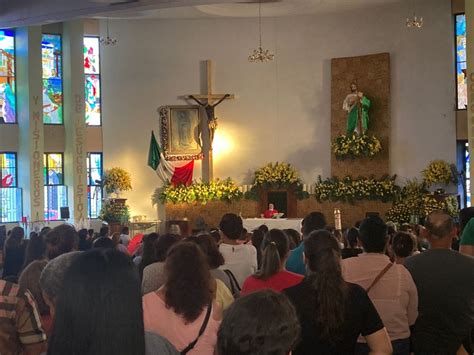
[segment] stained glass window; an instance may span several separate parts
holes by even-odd
[[[465,146],[464,164],[465,178],[465,187],[466,203],[466,207],[470,207],[471,205],[470,176],[470,162],[469,149],[469,145],[466,141]]]
[[[456,74],[457,80],[457,109],[467,109],[467,78],[466,49],[466,19],[465,14],[456,15]]]
[[[98,218],[102,204],[102,178],[103,168],[102,157],[102,153],[88,153],[87,158],[87,168],[88,190],[88,204],[89,218]]]
[[[22,205],[21,190],[17,186],[17,158],[16,153],[10,152],[0,153],[0,222],[17,222],[21,220],[22,210]]]
[[[56,220],[60,219],[60,207],[67,207],[67,189],[64,185],[63,153],[44,153],[44,180],[45,188],[44,186],[45,202],[45,220]]]
[[[101,110],[100,65],[99,37],[84,37],[84,61],[85,83],[85,104],[86,124],[93,126],[101,126]]]
[[[62,72],[62,43],[61,35],[43,34],[42,41],[42,53],[43,99],[43,122],[46,124],[63,124],[63,95]]]
[[[0,123],[16,123],[16,101],[15,94],[16,90],[15,83],[15,41],[14,32],[11,30],[0,30]]]

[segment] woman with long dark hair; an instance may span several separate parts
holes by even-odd
[[[111,248],[98,248],[82,253],[75,257],[63,277],[62,285],[55,301],[55,315],[53,331],[49,340],[48,355],[142,355],[150,353],[170,354],[175,352],[161,351],[163,349],[170,349],[165,340],[155,335],[145,334],[144,330],[139,278],[131,259],[123,253]],[[155,349],[149,348],[151,344],[155,345]],[[161,343],[161,347],[157,345],[157,340]]]
[[[149,293],[143,296],[144,321],[146,330],[157,333],[169,340],[180,352],[190,355],[213,355],[217,339],[217,331],[221,321],[221,310],[213,300],[210,283],[211,279],[208,263],[204,254],[196,244],[189,242],[182,242],[173,246],[168,253],[165,263],[165,272],[166,284],[157,291]]]
[[[19,279],[19,285],[21,290],[29,290],[33,295],[37,303],[39,311],[41,315],[43,325],[48,332],[52,325],[52,321],[49,308],[43,297],[42,289],[39,282],[41,273],[49,261],[61,255],[72,251],[77,250],[79,237],[74,227],[66,224],[62,224],[51,230],[43,229],[41,233],[44,237],[46,245],[46,257],[40,260],[36,260],[29,264],[22,272]]]
[[[144,294],[158,290],[164,283],[164,268],[166,256],[169,250],[174,244],[178,242],[178,236],[171,234],[166,234],[160,236],[154,241],[152,245],[154,249],[154,257],[156,262],[151,263],[143,269],[142,288],[142,294]]]
[[[392,349],[389,337],[379,316],[366,291],[357,285],[345,282],[342,277],[340,261],[341,257],[340,248],[338,242],[328,231],[320,230],[311,233],[304,241],[304,250],[308,276],[299,284],[284,291],[296,308],[302,329],[301,341],[295,349],[294,354],[353,354],[357,339],[360,334],[364,337],[372,352],[379,354],[391,354]]]
[[[265,236],[262,242],[262,257],[260,269],[257,273],[247,278],[244,283],[242,289],[242,295],[262,289],[272,289],[280,292],[284,289],[291,287],[298,284],[303,280],[303,276],[290,272],[285,269],[285,265],[290,251],[290,245],[288,236],[282,230],[276,229],[271,229]]]
[[[231,291],[232,286],[228,287],[224,282],[221,278],[224,278],[230,283],[230,279],[223,270],[217,268],[225,263],[222,255],[219,251],[214,239],[210,235],[202,233],[197,236],[192,236],[185,239],[187,241],[196,243],[200,248],[206,257],[210,269],[211,281],[211,289],[214,299],[219,305],[224,312],[234,301],[234,297]],[[214,275],[220,275],[220,279]]]
[[[24,263],[22,268],[23,270],[29,265],[33,262],[37,260],[46,260],[46,243],[44,239],[44,234],[40,233],[32,232],[31,231],[29,240],[26,248],[25,255]]]
[[[159,237],[159,233],[150,233],[144,237],[142,242],[143,244],[143,251],[141,259],[138,265],[140,280],[143,280],[143,271],[145,267],[157,261],[156,251],[155,244]]]
[[[18,226],[12,229],[6,241],[4,248],[4,260],[3,279],[9,281],[16,283],[18,279],[19,274],[22,269],[24,263],[25,253],[26,248],[27,244],[24,239],[24,229]]]

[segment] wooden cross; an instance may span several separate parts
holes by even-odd
[[[227,99],[233,99],[236,97],[232,94],[213,94],[212,60],[206,60],[207,74],[207,94],[198,94],[185,96],[185,99],[192,100],[194,101],[205,110],[207,118],[206,129],[203,130],[203,150],[204,156],[202,166],[202,176],[203,180],[208,182],[213,179],[213,166],[212,147],[215,131],[217,128],[217,118],[215,115],[215,107]]]

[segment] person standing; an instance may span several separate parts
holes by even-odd
[[[426,219],[424,234],[430,245],[430,249],[422,253],[409,258],[405,261],[405,265],[411,274],[418,289],[419,299],[419,316],[415,324],[412,336],[413,349],[415,354],[456,354],[463,343],[470,336],[469,332],[474,326],[474,258],[459,253],[451,249],[452,240],[456,234],[454,219],[444,212],[438,211],[430,214]]]
[[[17,282],[18,278],[23,266],[24,262],[25,254],[27,243],[24,239],[24,229],[18,226],[12,229],[6,241],[4,249],[4,265],[3,274],[2,278],[8,281]]]
[[[286,269],[291,272],[297,273],[302,275],[306,275],[306,269],[304,261],[304,243],[301,243],[298,247],[292,250],[290,254],[286,263]],[[312,212],[303,219],[301,231],[303,235],[303,240],[312,232],[316,230],[323,229],[326,227],[326,220],[323,214],[319,212]]]
[[[366,291],[358,285],[347,282],[342,278],[340,261],[341,259],[340,248],[336,239],[327,230],[318,230],[313,232],[304,240],[305,261],[308,269],[308,274],[304,280],[297,285],[283,291],[294,305],[301,325],[301,340],[293,352],[296,355],[333,354],[353,354],[358,336],[362,334],[367,342],[372,354],[387,355],[392,354],[392,347],[384,325]]]
[[[220,222],[219,228],[221,232],[222,243],[220,244],[219,249],[224,258],[225,263],[219,268],[223,270],[229,270],[237,280],[240,287],[247,277],[251,275],[257,271],[257,252],[255,246],[248,244],[239,244],[238,240],[241,235],[243,230],[242,219],[238,216],[232,213],[228,213],[223,216]]]
[[[242,287],[242,295],[264,289],[271,289],[280,292],[287,288],[294,286],[304,280],[302,275],[290,272],[285,269],[285,265],[290,251],[289,244],[289,238],[282,230],[276,229],[271,229],[265,236],[262,244],[263,254],[261,269],[255,274],[246,279]]]
[[[410,355],[410,326],[414,324],[418,315],[418,296],[416,287],[410,274],[403,265],[393,264],[385,253],[388,243],[388,227],[379,217],[373,216],[362,221],[359,230],[359,239],[365,252],[355,257],[342,260],[342,273],[345,280],[357,284],[365,289],[376,308],[387,330],[392,342],[394,355]],[[369,354],[370,349],[360,337],[356,349],[356,354]]]
[[[123,244],[127,248],[130,241],[129,231],[129,227],[125,227],[127,226],[123,227],[120,236],[120,240],[121,244]]]

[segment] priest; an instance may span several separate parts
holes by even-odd
[[[274,207],[274,204],[270,203],[268,208],[269,209],[264,212],[264,218],[271,218],[275,215],[279,213]]]

